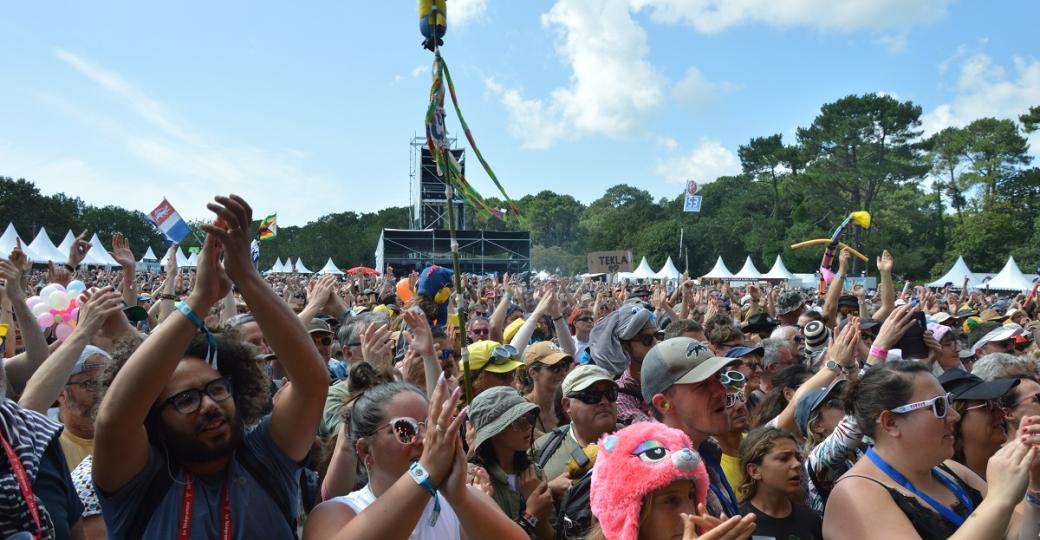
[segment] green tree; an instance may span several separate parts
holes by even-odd
[[[996,195],[1001,179],[1011,176],[1019,166],[1028,165],[1032,158],[1028,154],[1028,143],[1013,121],[1005,119],[981,118],[972,122],[963,129],[965,140],[964,154],[968,165],[967,170],[960,176],[968,186],[983,185],[984,195],[983,204],[987,202],[986,198]]]

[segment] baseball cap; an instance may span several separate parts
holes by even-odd
[[[1007,316],[1000,314],[997,310],[993,309],[987,309],[980,312],[979,317],[984,321],[991,321],[1002,322],[1007,319]]]
[[[939,381],[945,390],[953,394],[953,399],[959,401],[986,401],[996,399],[1005,395],[1010,389],[1019,384],[1020,380],[1016,378],[1004,379],[996,379],[992,381],[985,381],[978,377],[959,368],[955,368],[946,371],[939,377]]]
[[[78,358],[69,374],[69,379],[73,376],[87,371],[91,371],[103,367],[107,362],[111,361],[111,357],[107,352],[100,348],[93,345],[86,345]],[[99,363],[88,363],[88,359],[100,357],[104,360]]]
[[[148,320],[148,312],[143,307],[135,305],[123,307],[123,313],[131,323],[136,323],[146,321]]]
[[[846,382],[846,379],[836,379],[831,384],[826,387],[812,389],[800,398],[796,406],[795,417],[795,422],[801,434],[806,437],[808,431],[808,423],[812,413],[819,409],[822,404],[833,395],[840,393]]]
[[[525,364],[517,360],[517,350],[509,345],[504,346],[495,341],[483,340],[471,344],[467,347],[470,371],[487,371],[493,373],[510,373]],[[459,371],[463,371],[463,360],[459,359]]]
[[[994,342],[1001,341],[1015,337],[1022,333],[1022,327],[1018,325],[1002,325],[984,335],[973,345],[971,349],[973,353],[977,353],[980,348],[990,342]]]
[[[615,384],[609,373],[601,367],[590,364],[575,367],[564,379],[562,385],[562,392],[564,396],[583,390],[600,381],[609,381]]]
[[[650,403],[654,395],[662,393],[675,384],[686,384],[702,382],[719,372],[723,367],[739,363],[739,359],[714,356],[712,352],[699,341],[686,337],[676,337],[656,344],[645,356],[641,369],[642,394],[645,402]]]
[[[742,346],[740,347],[734,347],[727,352],[725,356],[728,358],[739,358],[751,354],[755,354],[764,356],[764,348],[760,346],[758,347],[750,347]]]
[[[321,333],[325,333],[332,334],[332,330],[328,324],[322,320],[317,318],[313,318],[307,325],[307,332],[310,334]]]
[[[541,341],[527,347],[524,352],[524,363],[530,366],[536,362],[548,365],[553,365],[563,360],[574,362],[573,356],[564,352],[554,343],[550,341]]]
[[[938,324],[941,324],[951,319],[953,317],[949,313],[945,312],[939,312],[932,316],[932,321]]]

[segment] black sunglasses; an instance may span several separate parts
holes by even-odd
[[[577,399],[583,403],[590,405],[599,404],[604,397],[611,403],[616,403],[618,396],[618,388],[614,386],[609,386],[606,390],[600,390],[588,389],[572,393],[567,396],[573,399]]]
[[[196,388],[183,391],[172,396],[163,402],[159,407],[160,410],[171,404],[178,412],[184,414],[192,414],[196,412],[201,408],[203,395],[208,395],[214,402],[221,402],[231,397],[232,391],[231,380],[222,377],[211,381],[201,388]]]
[[[569,362],[562,361],[551,365],[544,364],[540,363],[531,367],[537,371],[539,371],[542,369],[546,369],[554,374],[560,374],[566,372],[569,368]]]
[[[648,347],[652,346],[656,342],[664,340],[664,331],[659,331],[652,334],[640,334],[628,341],[637,341],[641,343],[644,347]]]
[[[583,317],[579,317],[574,320],[576,322],[592,322],[594,318],[587,316],[581,316]]]

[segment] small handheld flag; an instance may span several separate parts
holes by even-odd
[[[180,243],[184,238],[190,234],[190,230],[187,224],[179,215],[165,197],[161,202],[147,217],[166,238],[168,243]]]
[[[277,214],[275,213],[264,218],[259,225],[258,234],[259,240],[266,240],[274,238],[277,236],[277,227],[276,218]]]

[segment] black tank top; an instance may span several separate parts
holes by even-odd
[[[945,540],[954,534],[958,527],[945,519],[941,515],[922,503],[915,497],[904,494],[898,490],[882,483],[873,478],[859,475],[849,475],[843,478],[852,477],[863,478],[876,483],[886,489],[896,504],[912,524],[922,540]],[[983,498],[980,492],[970,487],[944,464],[938,467],[959,485],[965,489],[975,508],[981,504]],[[958,514],[963,515],[966,509],[959,501],[951,509]]]

